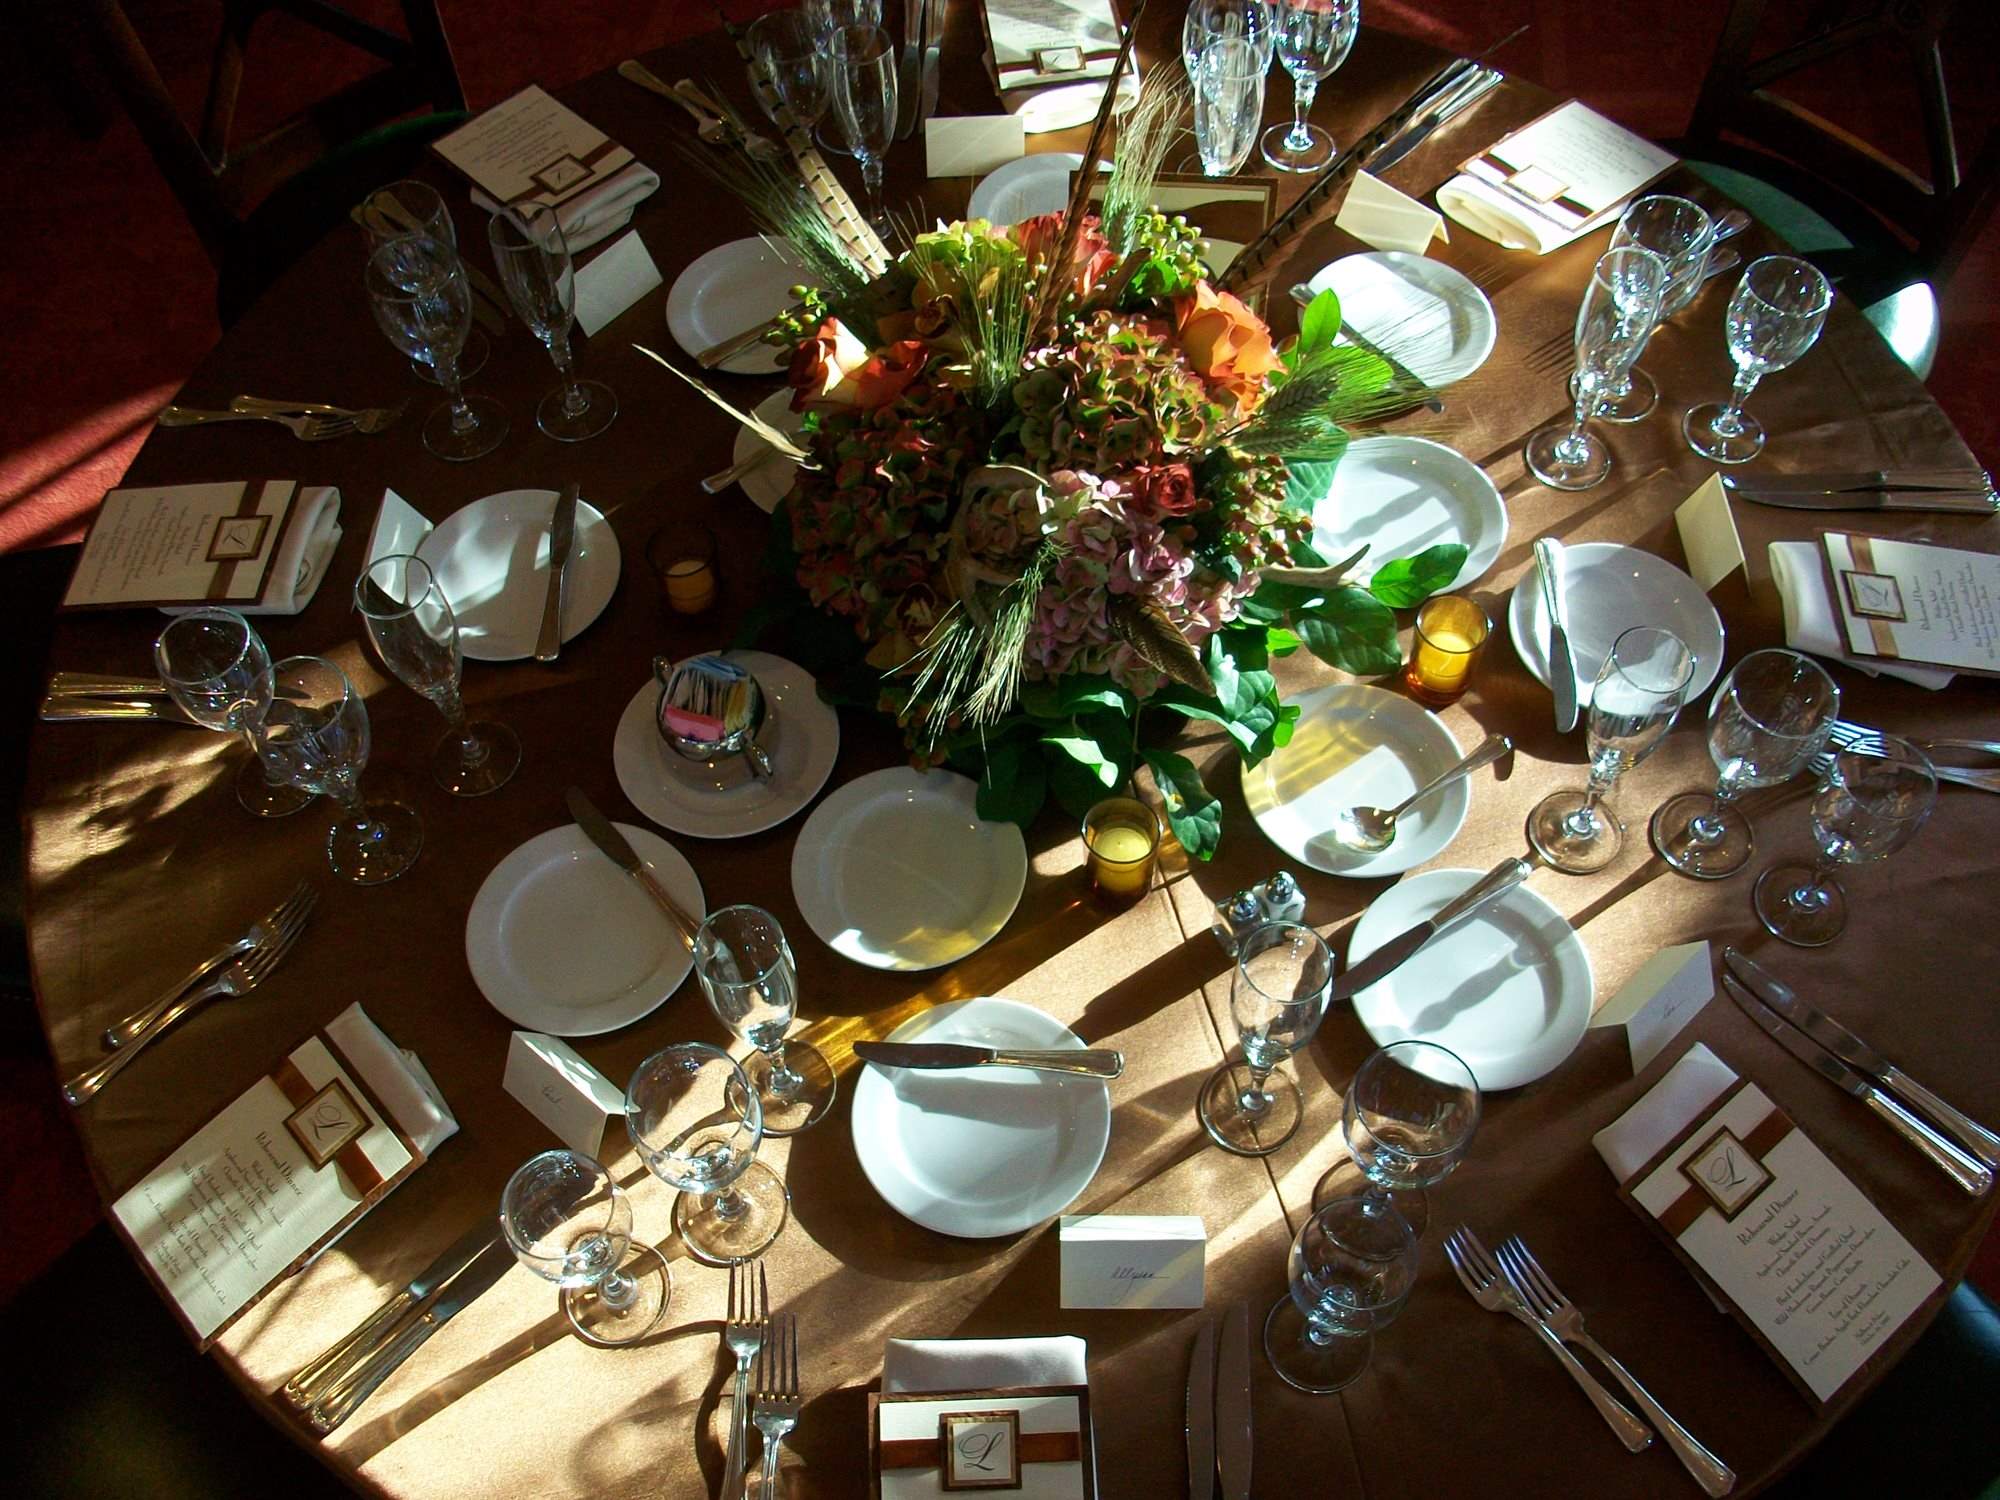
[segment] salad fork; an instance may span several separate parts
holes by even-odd
[[[319,891],[308,881],[303,881],[270,912],[253,923],[239,939],[221,949],[157,998],[106,1029],[101,1038],[104,1048],[115,1051],[136,1039],[175,998],[227,962],[254,949],[263,948],[279,940],[294,921],[311,914]]]
[[[276,411],[211,411],[188,408],[170,404],[159,412],[155,420],[160,427],[185,427],[223,422],[268,421],[284,426],[302,441],[320,441],[352,434],[360,430],[353,417]]]
[[[781,1312],[768,1319],[768,1334],[757,1356],[756,1393],[752,1409],[752,1418],[763,1438],[761,1500],[777,1500],[779,1471],[783,1440],[796,1426],[801,1407],[795,1315]]]
[[[393,407],[351,409],[322,403],[283,401],[240,395],[233,398],[229,409],[234,412],[261,415],[276,413],[351,418],[356,431],[370,435],[381,432],[401,418],[408,406],[407,400]]]
[[[759,1261],[754,1283],[750,1279],[747,1266],[731,1265],[728,1298],[728,1317],[722,1334],[726,1345],[736,1358],[726,1470],[721,1493],[724,1500],[735,1500],[740,1493],[747,1457],[751,1362],[767,1341],[769,1321],[768,1292],[764,1265]]]

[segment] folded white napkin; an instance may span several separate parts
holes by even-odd
[[[396,1125],[427,1158],[460,1128],[432,1078],[414,1053],[397,1048],[356,1002],[327,1025],[326,1034],[355,1069],[364,1085],[393,1117]]]
[[[658,190],[661,180],[657,173],[635,160],[596,186],[563,202],[557,209],[569,250],[575,252],[592,246],[627,226],[637,205]],[[492,215],[501,211],[501,205],[476,187],[471,189],[472,202]]]
[[[1529,212],[1498,189],[1468,174],[1457,175],[1436,190],[1437,205],[1448,218],[1508,249],[1528,249],[1537,254],[1546,254],[1578,237],[1584,230],[1572,230]]]
[[[1002,1339],[974,1339],[888,1340],[884,1351],[883,1388],[884,1394],[989,1390],[1013,1387],[1070,1386],[1087,1384],[1085,1340],[1075,1335]]]
[[[270,582],[268,595],[264,602],[229,601],[227,607],[246,616],[299,614],[311,603],[344,532],[339,524],[340,491],[332,486],[303,487],[296,501],[297,515],[272,558],[269,571]],[[188,604],[161,607],[164,614],[181,614],[206,605]]]
[[[1621,1184],[1628,1180],[1710,1105],[1735,1081],[1736,1074],[1703,1044],[1696,1043],[1662,1078],[1626,1112],[1591,1138],[1593,1145]]]
[[[1871,676],[1884,674],[1934,691],[1951,683],[1954,673],[1946,669],[1891,663],[1883,660],[1850,655],[1842,650],[1842,630],[1833,601],[1828,597],[1820,542],[1771,542],[1767,548],[1769,564],[1782,604],[1787,644],[1793,649],[1842,662]]]

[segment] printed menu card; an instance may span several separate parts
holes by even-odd
[[[999,91],[1108,77],[1121,45],[1121,32],[1112,0],[981,0],[988,45],[988,60]]]
[[[2000,555],[1842,532],[1826,532],[1821,539],[1835,584],[1833,593],[1848,651],[1859,657],[1919,663],[1987,675],[2000,675]]]
[[[1620,1183],[1619,1194],[1657,1226],[1694,1272],[1815,1400],[1826,1403],[1888,1344],[1893,1334],[1943,1285],[1933,1269],[1873,1204],[1755,1084],[1741,1078],[1699,1043],[1626,1113],[1592,1140]]]

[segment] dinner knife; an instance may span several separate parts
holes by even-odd
[[[1494,867],[1464,892],[1444,905],[1432,918],[1414,925],[1381,946],[1334,981],[1328,1003],[1344,1001],[1386,977],[1447,928],[1470,916],[1479,908],[1525,880],[1534,868],[1526,859],[1511,858]]]
[[[572,818],[596,846],[640,885],[673,924],[684,946],[692,953],[699,924],[675,900],[657,880],[622,833],[605,817],[578,787],[566,788],[565,797]]]
[[[916,129],[920,91],[921,30],[929,0],[903,0],[903,38],[897,65],[898,111],[892,139],[906,140]]]
[[[940,88],[940,59],[946,0],[924,0],[924,28],[920,69],[921,85],[921,99],[917,118],[919,124],[933,118],[938,105]]]
[[[1505,75],[1498,70],[1479,68],[1454,88],[1435,109],[1420,118],[1401,134],[1384,145],[1368,162],[1367,171],[1378,176],[1399,162],[1439,128],[1481,100],[1505,80]]]
[[[1877,510],[1988,514],[2000,509],[2000,494],[1989,488],[1803,489],[1767,487],[1758,481],[1723,476],[1723,484],[1730,493],[1752,503],[1781,508],[1809,510]]]
[[[1253,1438],[1251,1374],[1247,1303],[1232,1304],[1223,1320],[1218,1348],[1216,1383],[1216,1448],[1223,1500],[1250,1500]]]
[[[201,727],[177,704],[166,698],[64,695],[51,692],[42,702],[38,717],[45,722],[115,721],[148,721],[188,727]]]
[[[1203,1316],[1192,1348],[1186,1394],[1185,1425],[1189,1500],[1213,1500],[1217,1472],[1215,1452],[1215,1323],[1212,1316]]]
[[[572,479],[563,489],[552,512],[549,529],[549,574],[546,598],[534,659],[544,663],[556,661],[560,653],[562,601],[567,566],[573,549],[576,510],[580,492],[580,483]]]
[[[1557,731],[1567,733],[1574,729],[1579,713],[1576,673],[1569,641],[1561,615],[1560,544],[1551,537],[1536,539],[1533,545],[1549,626],[1548,666]]]
[[[921,1069],[962,1069],[986,1066],[1014,1067],[1108,1079],[1120,1077],[1125,1062],[1121,1052],[1105,1049],[1020,1050],[954,1043],[902,1043],[861,1041],[853,1044],[853,1052],[864,1061],[882,1066]]]
[[[1862,1102],[1975,1197],[1983,1196],[1993,1187],[1993,1171],[1949,1141],[1869,1079],[1826,1050],[1757,998],[1733,973],[1725,970],[1722,983],[1738,1007],[1793,1055],[1854,1098]]]
[[[1725,486],[1750,488],[1772,493],[1850,493],[1892,490],[1992,490],[1992,478],[1986,471],[1973,467],[1915,468],[1794,473],[1757,473],[1723,476]]]
[[[1724,947],[1723,960],[1730,971],[1761,1000],[1843,1062],[1865,1074],[1957,1139],[1959,1144],[1990,1167],[2000,1166],[2000,1136],[1977,1123],[1917,1082],[1832,1017],[1800,999],[1791,988],[1734,947]]]

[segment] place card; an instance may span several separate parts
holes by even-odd
[[[1619,1027],[1625,1032],[1634,1075],[1643,1071],[1687,1025],[1714,996],[1714,979],[1709,943],[1703,941],[1669,947],[1651,957],[1614,996],[1600,1008],[1590,1022],[1591,1029]]]
[[[636,231],[625,235],[574,272],[576,322],[588,336],[593,336],[663,283],[662,274]]]
[[[1691,575],[1706,593],[1745,564],[1745,553],[1733,516],[1729,495],[1718,475],[1713,474],[1675,509],[1675,518]]]
[[[904,1500],[953,1494],[1004,1491],[1032,1500],[1093,1500],[1097,1493],[1087,1385],[1026,1387],[941,1393],[869,1393],[871,1481],[882,1500]]]
[[[1200,1216],[1064,1215],[1059,1224],[1061,1307],[1068,1309],[1117,1309],[1198,1308],[1204,1305],[1206,1229]]]
[[[1846,647],[1853,655],[1875,661],[1905,661],[1983,675],[2000,675],[2000,555],[1844,532],[1826,532],[1821,540],[1832,577],[1832,599],[1840,618]]]
[[[1001,91],[1108,77],[1119,53],[1122,35],[1114,0],[982,0],[980,8],[987,42],[986,58],[997,89]]]
[[[1014,114],[931,118],[925,122],[926,169],[928,177],[980,176],[1025,155],[1025,131],[1022,119]]]
[[[1441,215],[1417,200],[1364,171],[1356,174],[1336,218],[1336,225],[1375,249],[1425,254],[1433,240],[1450,240]]]
[[[1619,1195],[1656,1226],[1711,1294],[1719,1293],[1730,1311],[1813,1400],[1825,1403],[1883,1354],[1898,1329],[1944,1288],[1940,1278],[1885,1216],[1755,1084],[1741,1078],[1699,1043],[1625,1114],[1592,1139],[1619,1182]]]
[[[504,1088],[571,1150],[597,1159],[609,1120],[623,1114],[623,1093],[562,1040],[547,1035],[518,1031],[512,1034],[503,1080]]]

